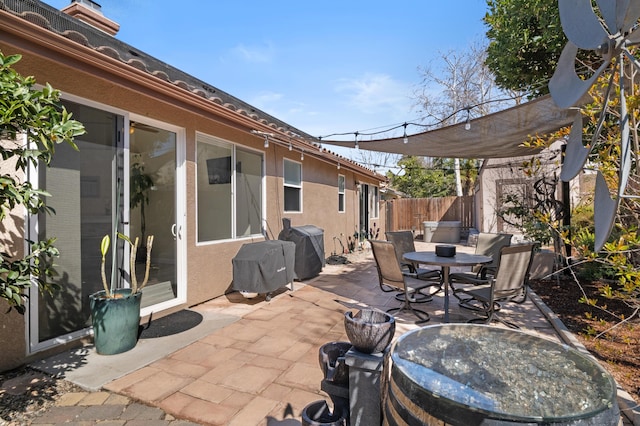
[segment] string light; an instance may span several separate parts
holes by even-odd
[[[274,137],[274,135],[273,133],[269,133],[257,130],[251,130],[251,133],[254,134],[259,135],[264,137],[264,148],[268,148],[269,146],[269,136]]]
[[[408,123],[405,122],[403,125],[404,128],[403,141],[404,144],[407,144],[409,141],[406,130]]]
[[[358,132],[355,132],[355,149],[357,150],[359,149],[358,136]]]
[[[430,128],[437,127],[449,122],[451,118],[464,111],[467,111],[469,124],[469,130],[470,128],[470,109],[488,104],[500,102],[514,101],[527,95],[521,93],[520,95],[511,97],[494,99],[471,105],[466,106],[455,111],[443,118],[431,123],[425,123],[419,122],[427,117],[418,119],[418,121],[405,122],[401,124],[389,126],[377,131],[367,132],[358,131],[358,132],[335,133],[317,137],[320,142],[323,138],[325,139],[337,136],[344,136],[356,134],[360,136],[373,136],[390,132],[402,127],[405,131],[403,135],[403,142],[408,144],[408,135],[406,135],[406,127],[409,125],[419,126],[425,128]],[[467,129],[467,125],[465,122],[465,129]]]
[[[465,124],[465,130],[469,130],[471,129],[470,116],[470,111],[471,107],[468,107],[466,108],[467,116]]]
[[[287,139],[281,138],[275,134],[253,129],[250,133],[264,137],[264,145],[266,149],[271,144],[275,144],[276,148],[280,147],[287,148],[291,152],[296,151],[300,151],[300,162],[304,161],[305,153],[306,150],[301,146],[293,146],[294,141],[290,135]],[[323,161],[330,163],[337,160],[335,157],[340,157],[335,154],[333,160],[326,158],[323,156],[316,157]],[[320,143],[309,142],[312,147],[317,147],[322,153],[323,149]],[[336,164],[337,170],[341,170],[342,166],[340,160],[333,164]],[[314,151],[311,149],[312,156]],[[356,140],[357,142],[357,135]]]

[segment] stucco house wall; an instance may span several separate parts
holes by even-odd
[[[93,106],[115,108],[179,128],[185,148],[184,186],[176,189],[185,196],[185,229],[181,230],[186,268],[186,301],[154,314],[154,318],[221,296],[228,291],[232,282],[232,259],[243,244],[277,238],[282,228],[282,218],[290,218],[293,226],[314,225],[323,229],[325,252],[327,256],[334,250],[334,236],[343,236],[343,241],[359,227],[360,184],[378,187],[386,178],[317,145],[312,137],[230,96],[230,102],[225,102],[212,86],[195,87],[184,82],[171,80],[166,73],[148,68],[143,60],[125,60],[111,48],[91,45],[83,35],[74,32],[60,33],[54,30],[48,21],[38,14],[0,10],[0,50],[4,55],[21,54],[23,59],[14,67],[23,75],[33,75],[40,84],[48,83],[76,102],[87,102]],[[264,235],[204,243],[197,242],[197,189],[196,140],[198,134],[206,134],[264,154]],[[0,352],[0,372],[66,348],[62,345],[36,352],[29,351],[29,316],[2,313],[0,317],[0,341],[6,344]],[[302,166],[302,212],[286,213],[283,207],[283,158],[299,161]],[[19,222],[1,224],[3,237],[10,233],[16,247],[24,243],[24,212],[15,212]],[[256,129],[274,134],[281,140],[292,140],[295,149],[290,151],[285,144],[272,142],[268,148],[264,147],[262,138],[251,132]],[[338,212],[338,175],[345,175],[345,212]],[[382,226],[385,222],[383,216],[370,221]],[[82,31],[100,38],[105,34],[94,34],[83,26]],[[74,339],[66,345],[79,345],[82,339]],[[302,136],[291,139],[289,131]],[[304,153],[304,161],[300,160],[301,149]]]
[[[23,316],[13,309],[9,311],[9,305],[4,299],[0,299],[0,339],[2,343],[2,349],[0,352],[0,371],[3,365],[10,367],[20,365],[23,361],[27,349],[24,334],[25,321]],[[15,241],[15,235],[19,235],[23,232],[24,226],[24,212],[22,208],[15,208],[8,212],[6,217],[2,221],[0,228],[0,237],[1,241],[10,241],[14,243],[8,247],[2,247],[2,251],[5,251],[17,257],[24,257],[24,241]],[[15,161],[0,161],[0,174],[10,173],[15,170]],[[11,142],[0,140],[0,144],[5,145]]]

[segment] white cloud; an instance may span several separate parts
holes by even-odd
[[[267,63],[271,62],[275,54],[275,49],[271,43],[267,42],[264,46],[247,46],[243,44],[240,44],[233,48],[233,52],[235,56],[239,57],[245,61],[251,63]]]
[[[414,102],[411,98],[411,86],[384,74],[366,74],[359,78],[345,78],[334,80],[330,86],[323,86],[324,81],[318,80],[313,88],[297,89],[290,87],[269,91],[260,91],[244,98],[247,102],[268,113],[312,135],[318,136],[339,133],[380,131],[412,119],[412,106]],[[397,136],[397,131],[379,133],[376,137],[390,137]],[[335,136],[336,139],[347,139],[353,136]]]
[[[254,97],[250,103],[260,108],[264,107],[279,101],[285,96],[281,93],[271,92],[261,92],[261,93]]]
[[[335,87],[335,91],[340,94],[346,95],[346,103],[364,113],[371,114],[375,114],[385,110],[393,111],[406,117],[409,111],[412,101],[410,98],[411,91],[410,86],[399,81],[393,80],[390,76],[383,74],[367,74],[357,79],[350,79],[344,78],[339,80]]]
[[[278,114],[279,113],[280,105],[285,96],[282,93],[263,91],[254,96],[249,99],[245,99],[248,103],[276,117],[281,118]]]

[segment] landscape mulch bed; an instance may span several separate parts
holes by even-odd
[[[564,324],[616,380],[620,386],[630,394],[636,401],[640,401],[640,322],[637,316],[623,322],[622,319],[629,319],[634,312],[633,308],[620,300],[608,299],[601,295],[602,282],[584,283],[578,284],[571,276],[537,281],[530,282],[531,289],[542,299]],[[582,297],[597,300],[597,305],[604,309],[579,302]]]

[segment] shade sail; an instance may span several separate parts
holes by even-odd
[[[576,114],[576,110],[561,109],[556,105],[551,96],[547,95],[522,104],[472,120],[470,130],[465,130],[465,122],[408,136],[408,143],[404,143],[402,137],[359,142],[359,148],[368,150],[417,156],[455,158],[503,158],[530,155],[536,151],[521,145],[531,136],[549,133],[571,124]],[[339,141],[322,139],[321,143],[339,146],[355,148],[355,141]]]

